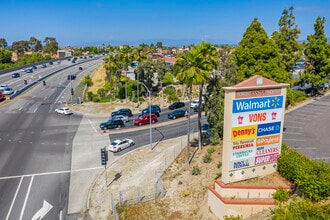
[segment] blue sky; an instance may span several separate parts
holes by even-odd
[[[213,43],[220,43],[237,44],[254,18],[258,18],[269,36],[279,29],[278,22],[282,13],[283,9],[293,6],[297,24],[301,31],[299,40],[306,40],[307,35],[314,33],[314,24],[317,16],[326,17],[325,30],[326,37],[330,37],[330,0],[124,0],[0,0],[1,11],[0,16],[0,38],[5,38],[10,46],[13,41],[26,40],[33,36],[42,41],[46,37],[55,37],[61,46],[70,46],[87,45],[94,43],[116,44],[117,41],[130,44],[151,43],[162,41],[164,45],[171,44],[165,42],[184,42],[193,39],[199,41],[203,40]],[[149,43],[150,39],[155,41]]]

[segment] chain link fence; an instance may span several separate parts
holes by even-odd
[[[135,186],[128,189],[122,190],[115,192],[111,192],[111,207],[110,207],[113,212],[114,219],[117,220],[119,219],[117,211],[117,208],[123,206],[127,206],[144,202],[152,201],[161,198],[165,196],[166,190],[163,182],[161,178],[163,174],[168,168],[176,159],[182,150],[186,149],[187,143],[187,137],[185,136],[175,144],[172,148],[168,148],[163,154],[163,158],[161,162],[154,171],[154,174],[149,174],[144,177],[147,181],[150,180],[151,184],[143,184],[143,186]],[[190,138],[192,140],[197,137],[198,134],[192,132]],[[154,175],[154,178],[150,177],[150,176]]]

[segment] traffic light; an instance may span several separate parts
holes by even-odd
[[[27,80],[24,80],[24,84],[27,85]]]
[[[46,81],[44,80],[43,82],[43,86],[46,86]]]
[[[106,149],[105,148],[101,148],[101,165],[107,165],[108,157],[108,153]]]
[[[74,90],[75,89],[71,88],[71,93],[72,97],[74,94]]]

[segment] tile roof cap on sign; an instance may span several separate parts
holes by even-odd
[[[271,86],[280,85],[280,84],[271,80],[260,75],[256,75],[252,77],[237,84],[232,87],[238,88],[243,87],[261,86]]]

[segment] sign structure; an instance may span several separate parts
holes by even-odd
[[[260,76],[255,76],[233,87],[226,87],[225,104],[225,110],[223,164],[223,170],[222,181],[225,183],[234,182],[269,174],[276,171],[276,167],[277,160],[281,151],[281,145],[285,104],[286,90],[287,84],[279,84]],[[257,85],[260,81],[265,83],[261,85]],[[253,84],[247,88],[246,84]],[[243,87],[238,86],[243,83]]]

